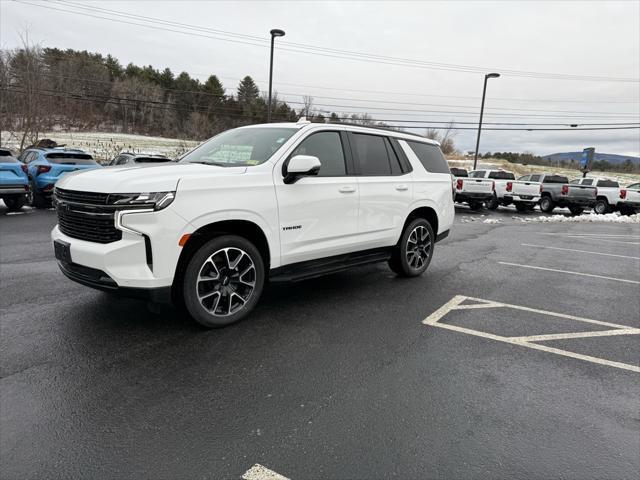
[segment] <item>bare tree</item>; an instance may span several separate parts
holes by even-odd
[[[427,129],[424,134],[425,137],[439,142],[443,154],[450,155],[456,153],[454,138],[457,134],[455,128],[455,124],[452,120],[447,126],[442,129],[432,128]]]
[[[304,105],[301,111],[302,116],[309,117],[313,114],[313,97],[306,95],[304,96],[303,97],[303,103]]]

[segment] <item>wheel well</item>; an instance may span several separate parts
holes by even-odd
[[[551,194],[548,192],[542,192],[541,195],[541,197],[551,197]]]
[[[438,218],[436,212],[432,208],[428,207],[421,207],[412,211],[407,218],[403,227],[403,231],[409,223],[418,218],[423,218],[429,222],[433,230],[436,237],[438,233]]]
[[[605,196],[601,196],[601,195],[596,197],[596,200],[603,200],[608,203],[608,198]]]
[[[179,258],[174,277],[173,286],[180,285],[189,261],[199,248],[214,237],[226,234],[234,234],[245,238],[251,241],[256,247],[260,253],[263,259],[266,271],[268,272],[270,263],[270,254],[268,241],[264,233],[260,227],[253,222],[242,220],[228,220],[213,223],[204,226],[192,233],[183,248]],[[174,301],[181,299],[181,288],[172,288],[173,292]]]

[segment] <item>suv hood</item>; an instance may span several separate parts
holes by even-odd
[[[190,163],[164,163],[162,164],[150,164],[132,167],[111,167],[71,173],[66,174],[56,183],[56,187],[72,190],[106,193],[127,193],[150,192],[175,191],[179,180],[190,177],[214,177],[243,174],[247,171],[247,167],[222,167]]]

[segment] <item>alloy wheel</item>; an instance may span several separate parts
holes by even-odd
[[[407,264],[416,271],[426,264],[431,254],[431,240],[429,232],[426,227],[422,225],[417,225],[411,232],[407,239],[406,254]]]
[[[196,293],[201,306],[211,315],[219,317],[229,316],[238,312],[247,304],[254,291],[257,277],[255,265],[249,254],[239,248],[231,247],[218,250],[205,260],[199,271],[196,283]]]

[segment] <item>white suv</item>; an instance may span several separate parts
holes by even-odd
[[[66,175],[56,184],[55,195],[58,223],[52,232],[55,254],[62,272],[70,279],[91,287],[161,301],[168,299],[185,306],[193,318],[207,327],[225,326],[246,316],[256,305],[267,280],[300,280],[371,262],[388,261],[392,270],[403,277],[423,274],[432,259],[435,243],[449,234],[454,215],[449,169],[437,143],[422,137],[393,131],[335,124],[301,122],[248,126],[226,131],[201,144],[178,162],[129,167],[113,167]]]

